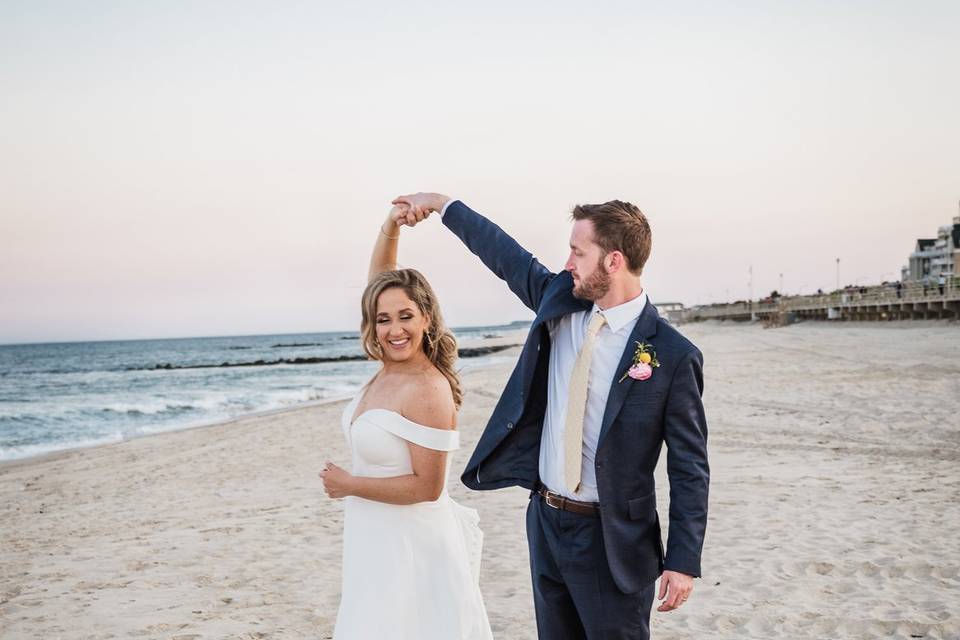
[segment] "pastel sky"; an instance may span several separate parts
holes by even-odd
[[[138,3],[8,1],[0,4],[0,343],[356,330],[369,250],[394,195],[427,189],[457,196],[501,225],[553,269],[563,268],[573,204],[618,198],[635,202],[651,219],[655,245],[643,279],[652,300],[691,304],[747,297],[750,265],[757,296],[780,286],[789,294],[834,287],[837,256],[843,283],[869,284],[896,278],[917,237],[930,237],[957,214],[960,189],[960,2],[513,2],[455,3],[191,2]],[[449,325],[499,324],[533,316],[433,217],[402,236],[401,263],[424,270],[440,296]]]

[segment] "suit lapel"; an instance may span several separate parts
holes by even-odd
[[[621,383],[619,380],[632,364],[637,342],[646,342],[656,334],[657,321],[659,316],[653,303],[648,299],[627,342],[614,376],[606,404],[597,445],[598,449],[614,420],[618,415],[629,390],[635,381],[628,376]]]

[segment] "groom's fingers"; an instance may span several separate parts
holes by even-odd
[[[661,580],[661,590],[659,599],[663,599],[665,589],[663,583],[667,582],[667,594],[666,601],[658,607],[657,611],[665,612],[674,610],[683,604],[685,600],[685,590],[669,580]]]
[[[664,576],[660,581],[659,592],[657,598],[659,600],[663,600],[667,592],[668,579]]]
[[[670,611],[674,608],[671,603],[674,598],[675,593],[675,589],[665,587],[663,583],[668,583],[668,580],[662,580],[661,589],[661,594],[658,598],[662,600],[666,597],[666,599],[657,609],[657,611],[662,612]]]
[[[665,604],[668,608],[668,610],[673,610],[679,607],[681,603],[681,590],[674,585],[671,585],[670,594]]]

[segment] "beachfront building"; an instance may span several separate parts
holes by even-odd
[[[939,227],[937,238],[923,239],[918,239],[914,250],[909,257],[907,265],[903,267],[901,281],[909,282],[937,283],[941,276],[949,280],[956,274],[960,275],[960,215],[954,217],[951,225],[946,225]]]
[[[681,302],[666,302],[664,303],[656,303],[655,306],[660,316],[669,322],[673,323],[677,323],[683,314],[684,306]]]

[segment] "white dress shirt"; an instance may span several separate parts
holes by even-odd
[[[573,313],[551,321],[546,324],[552,338],[548,376],[548,399],[539,453],[539,471],[541,482],[550,490],[579,501],[599,502],[594,462],[603,417],[611,385],[625,373],[616,370],[637,321],[647,302],[647,292],[643,291],[636,298],[603,311],[595,303],[591,310]],[[580,491],[574,494],[566,486],[564,469],[565,465],[564,435],[569,382],[576,359],[582,347],[591,315],[600,311],[608,320],[598,333],[592,356],[583,429],[582,470]],[[440,211],[441,217],[454,200],[450,199]]]
[[[539,467],[541,482],[551,490],[578,501],[599,502],[594,462],[603,417],[611,386],[624,373],[616,370],[629,338],[647,301],[647,295],[644,290],[638,297],[603,311],[594,303],[592,310],[573,313],[551,321],[547,324],[551,337],[551,349],[548,376],[548,400],[540,446]],[[574,494],[567,487],[564,470],[565,463],[564,436],[569,382],[575,362],[583,343],[592,313],[602,313],[608,320],[597,335],[590,368],[586,410],[584,416],[581,482],[580,491]]]

